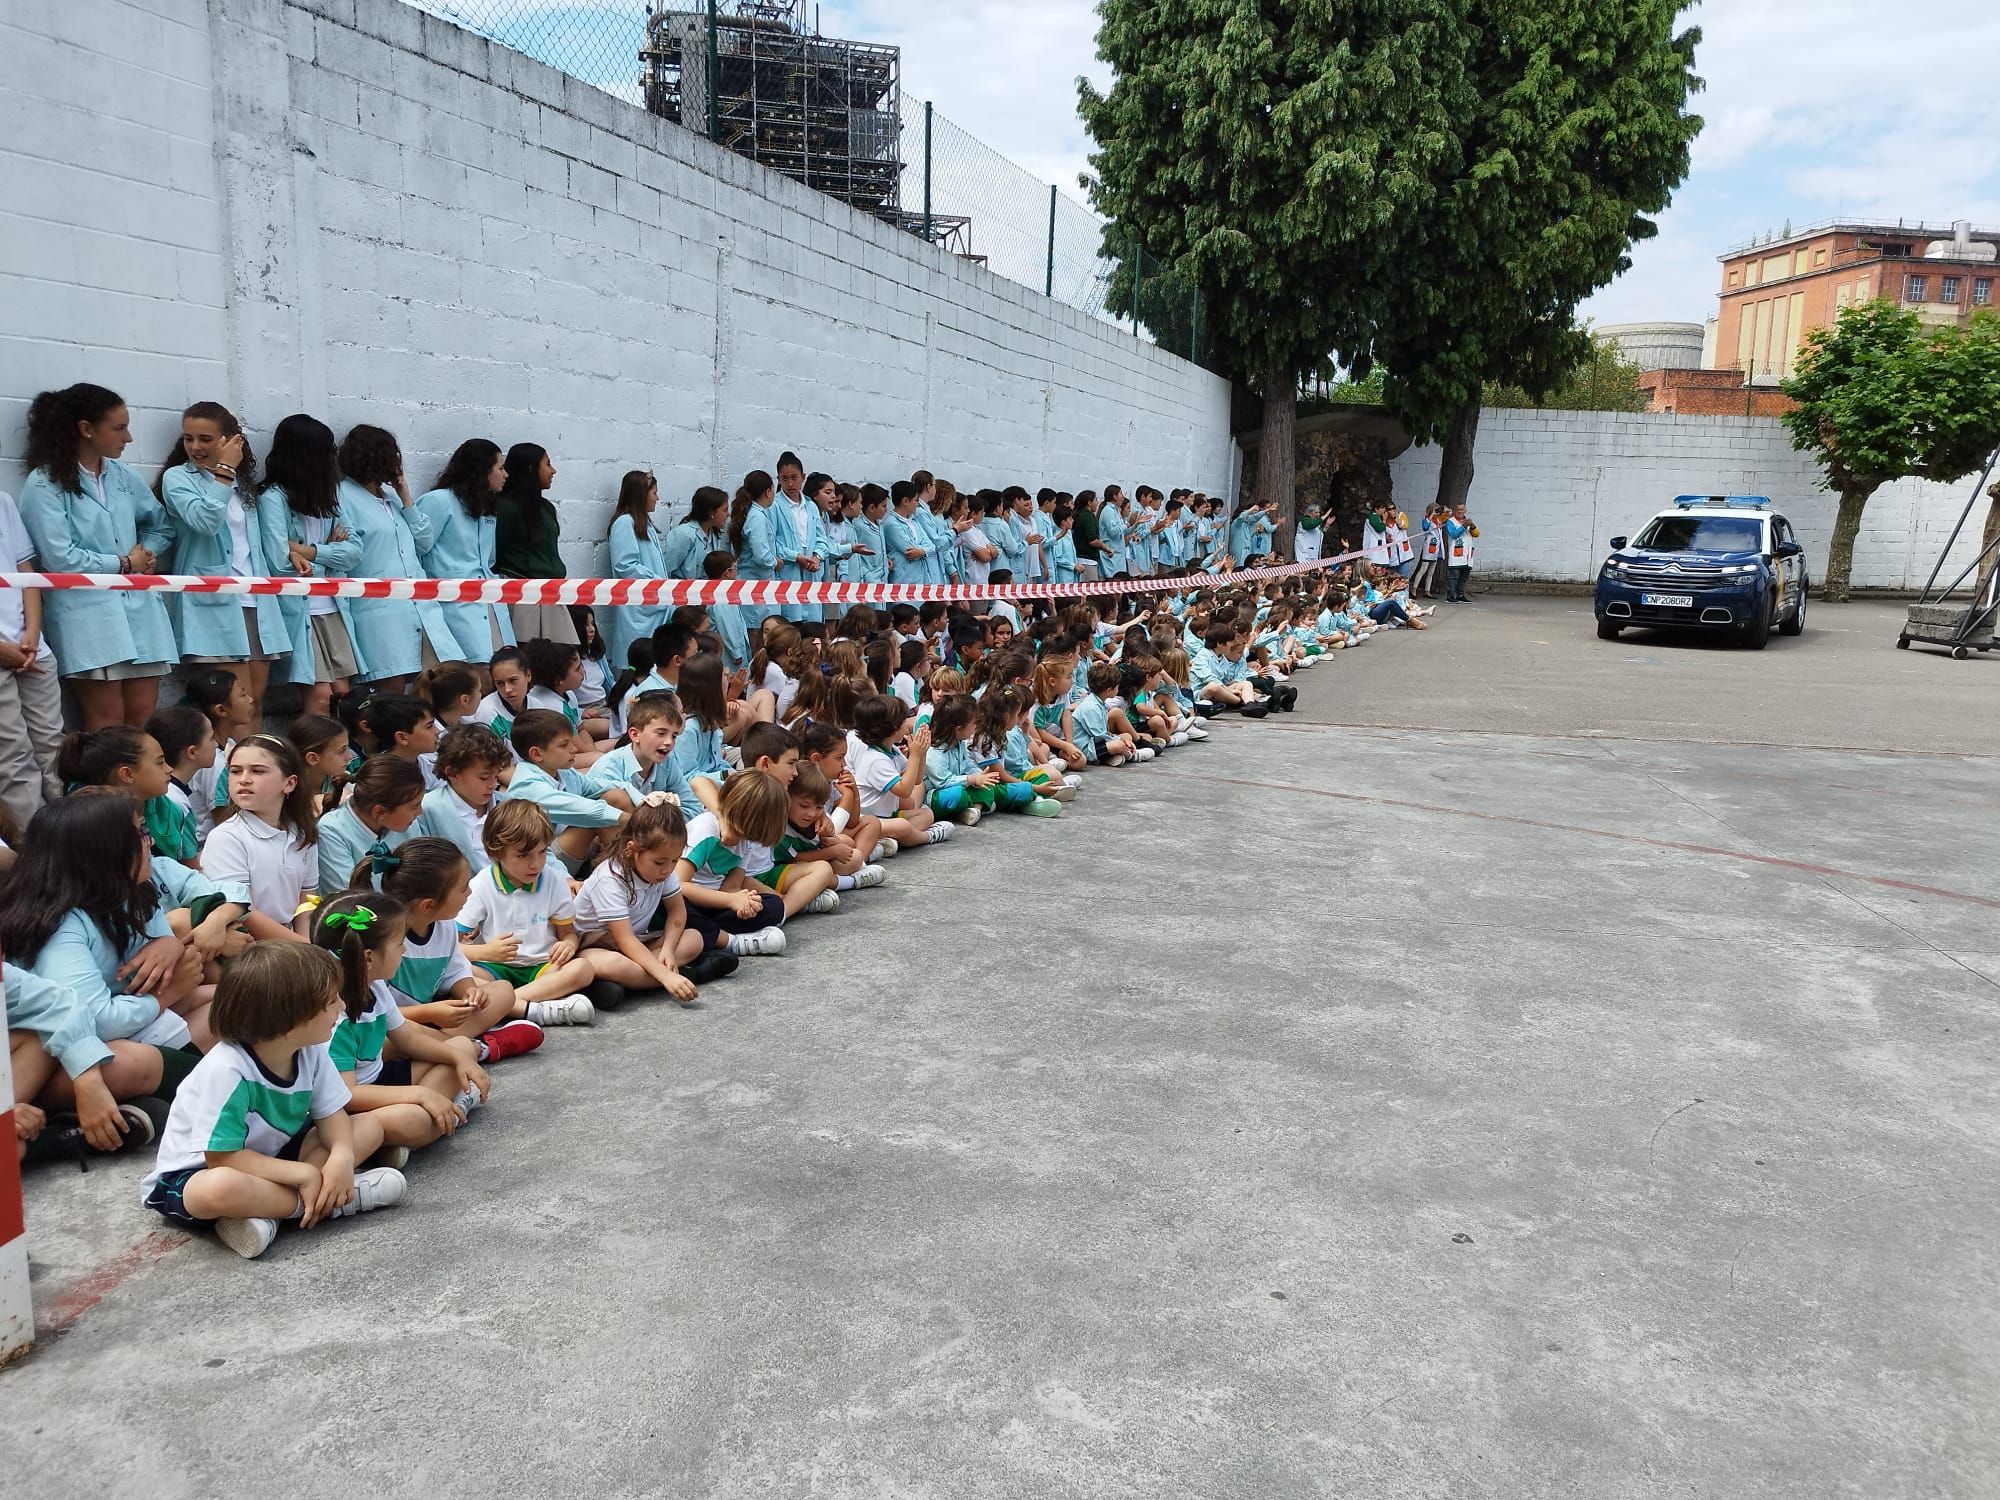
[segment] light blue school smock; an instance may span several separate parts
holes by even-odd
[[[70,1078],[77,1078],[114,1056],[110,1048],[97,1034],[91,1012],[70,989],[10,963],[4,964],[5,1027],[33,1034],[47,1053],[59,1063]]]
[[[671,753],[648,768],[641,767],[631,746],[627,744],[603,756],[582,774],[591,795],[602,797],[606,791],[615,788],[625,790],[636,801],[648,793],[658,791],[673,795],[686,818],[698,815],[704,808],[675,764]]]
[[[94,920],[79,908],[66,913],[29,967],[37,976],[71,990],[88,1010],[97,1036],[104,1041],[130,1037],[156,1019],[161,1008],[153,996],[128,994],[117,970],[147,943],[172,933],[164,909],[156,910],[151,920],[121,953]]]
[[[120,559],[136,544],[145,546],[163,565],[172,553],[175,536],[171,516],[137,475],[117,461],[105,460],[100,480],[80,476],[80,491],[60,492],[43,469],[28,476],[18,506],[34,545],[40,571],[118,574]],[[181,655],[163,594],[153,592],[70,589],[44,592],[44,630],[63,676],[121,664],[176,664]]]
[[[751,504],[744,518],[742,545],[738,552],[738,575],[740,579],[761,581],[778,577],[778,553],[776,523],[771,513],[772,504]]]
[[[328,898],[348,889],[356,865],[374,853],[389,853],[408,840],[410,833],[385,829],[378,834],[367,829],[350,806],[344,805],[329,811],[319,819],[317,841],[319,868],[318,894]]]
[[[823,557],[824,531],[823,516],[816,504],[808,498],[796,507],[780,494],[770,507],[778,562],[775,576],[786,581],[819,582],[826,576],[824,568],[810,573],[792,559],[800,555]],[[819,621],[822,617],[823,606],[818,604],[786,604],[778,608],[788,621]]]
[[[708,532],[691,520],[684,520],[669,531],[662,541],[662,576],[700,581],[705,580],[704,560],[713,551],[732,551],[726,531]]]
[[[716,603],[704,607],[712,627],[721,642],[725,667],[731,672],[747,668],[752,655],[749,645],[749,619],[751,615],[764,616],[769,612],[759,606]]]
[[[936,582],[936,576],[930,568],[930,536],[920,528],[915,514],[908,517],[892,510],[885,517],[882,528],[889,567],[889,581],[898,585],[915,585]],[[907,558],[904,553],[911,548],[921,549],[924,555],[916,559]]]
[[[618,579],[658,579],[666,577],[662,536],[649,522],[641,532],[628,513],[614,517],[607,538],[611,575]],[[601,608],[596,611],[606,644],[607,669],[615,675],[627,667],[629,646],[635,641],[646,639],[671,616],[670,606],[629,604]]]
[[[1023,584],[1029,581],[1025,574],[1026,543],[1008,518],[1004,516],[987,516],[980,521],[979,528],[1002,554],[996,565],[1010,569],[1013,574],[1013,582]]]
[[[1125,543],[1126,528],[1122,514],[1116,506],[1107,502],[1100,507],[1098,514],[1098,541],[1110,550],[1099,554],[1100,576],[1108,578],[1129,570],[1129,559]]]
[[[564,771],[560,782],[539,766],[523,760],[518,762],[509,785],[499,793],[498,801],[526,800],[542,808],[559,831],[568,827],[602,828],[613,826],[622,820],[624,813],[588,793],[582,773]]]
[[[460,660],[458,643],[436,602],[423,606],[409,600],[383,598],[351,600],[349,617],[357,649],[365,658],[365,680],[410,676],[422,669],[421,641],[427,639],[440,660]],[[356,573],[363,578],[424,578],[423,555],[433,542],[431,523],[412,507],[404,507],[392,489],[386,499],[373,495],[350,480],[342,480],[339,491],[352,533],[362,546]]]
[[[707,776],[719,786],[726,777],[728,768],[722,756],[722,733],[720,728],[706,729],[697,717],[689,714],[674,747],[672,758],[674,769],[683,780],[690,781],[697,776]]]
[[[441,782],[424,795],[421,813],[409,832],[410,837],[433,837],[445,839],[460,850],[474,875],[485,868],[493,861],[458,810],[466,805],[448,784]]]
[[[1050,582],[1057,584],[1070,584],[1078,582],[1077,556],[1074,538],[1070,532],[1065,531],[1054,535],[1050,540],[1045,550],[1050,572]]]
[[[356,536],[353,515],[337,491],[335,514],[324,522],[302,516],[289,507],[283,487],[270,486],[263,493],[256,508],[259,525],[265,532],[267,553],[288,559],[287,541],[314,546],[315,554],[308,577],[341,578],[355,576],[363,552]],[[310,626],[310,598],[285,596],[278,600],[292,647],[287,680],[295,684],[310,685],[317,681],[318,667]],[[333,601],[345,625],[362,673],[367,673],[368,662],[354,627],[349,599]],[[307,531],[309,519],[315,530],[320,525],[344,528],[348,536],[342,541],[311,541]]]
[[[927,794],[962,783],[979,769],[965,741],[960,741],[948,747],[933,746],[926,752],[925,773],[925,785]]]
[[[497,576],[494,569],[497,516],[472,517],[459,496],[446,488],[423,493],[415,503],[415,510],[430,529],[429,545],[420,547],[426,576],[436,579],[491,580]],[[493,639],[496,628],[503,647],[517,644],[509,609],[494,604],[438,602],[433,606],[458,646],[448,659],[485,665],[494,653]]]
[[[869,549],[869,556],[852,551],[844,564],[843,577],[850,582],[868,584],[881,584],[889,582],[889,560],[886,555],[887,544],[882,525],[858,516],[848,522],[851,545]]]
[[[854,523],[844,519],[828,522],[822,517],[820,557],[823,565],[817,577],[821,582],[834,582],[844,579],[846,566],[852,557],[855,542]],[[836,606],[823,606],[823,608],[839,608]]]
[[[191,906],[195,900],[205,895],[220,894],[228,902],[248,909],[252,904],[248,883],[240,881],[218,882],[201,872],[167,857],[155,855],[150,860],[152,882],[161,895],[163,908],[168,911]]]
[[[930,551],[926,561],[930,576],[928,581],[942,585],[960,582],[960,554],[956,544],[956,536],[950,518],[921,505],[914,515]]]
[[[262,522],[255,498],[243,499],[236,485],[220,480],[189,463],[165,473],[161,493],[175,524],[177,540],[170,571],[203,576],[280,577],[290,572],[282,541],[273,556],[269,550],[270,533]],[[244,620],[246,608],[253,608],[263,656],[274,658],[289,654],[290,635],[277,598],[183,593],[171,596],[171,609],[181,650],[188,657],[246,659],[250,651]],[[246,547],[245,566],[238,568],[228,514],[231,497],[239,497]]]

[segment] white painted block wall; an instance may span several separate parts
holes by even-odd
[[[1837,500],[1821,487],[1818,467],[1793,448],[1782,424],[1773,418],[1550,412],[1489,409],[1481,418],[1469,512],[1480,525],[1477,571],[1492,577],[1579,582],[1594,579],[1612,535],[1635,533],[1651,515],[1681,493],[1766,494],[1791,518],[1806,544],[1815,582],[1823,578]],[[1975,486],[1970,478],[1954,486],[1911,480],[1884,487],[1870,500],[1856,545],[1853,584],[1862,588],[1921,589]],[[1437,448],[1413,448],[1391,465],[1396,496],[1413,513],[1434,496],[1440,460]],[[1984,500],[1955,549],[1947,578],[1972,561],[1984,512]]]
[[[468,436],[543,443],[553,454],[571,571],[589,570],[623,472],[650,466],[676,516],[696,484],[733,483],[786,448],[842,478],[888,481],[925,465],[961,484],[1183,484],[1227,493],[1235,468],[1227,383],[1138,339],[953,257],[555,71],[393,0],[21,0],[0,14],[0,163],[7,183],[0,238],[0,485],[15,487],[26,402],[36,390],[87,378],[117,388],[134,406],[141,464],[164,456],[180,406],[200,397],[225,399],[258,439],[291,410],[396,431],[414,484],[426,487],[452,446]]]

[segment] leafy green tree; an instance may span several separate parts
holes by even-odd
[[[1687,111],[1688,97],[1702,86],[1691,70],[1698,30],[1675,31],[1688,0],[1464,0],[1474,106],[1454,116],[1458,150],[1438,156],[1432,208],[1402,247],[1386,316],[1371,351],[1391,371],[1384,398],[1418,441],[1444,444],[1438,499],[1457,502],[1470,487],[1482,390],[1489,382],[1515,389],[1531,401],[1556,393],[1591,355],[1588,333],[1577,324],[1578,304],[1629,266],[1629,245],[1657,233],[1648,215],[1664,207],[1689,167],[1689,145],[1703,123]]]
[[[1854,545],[1867,501],[1881,485],[1910,476],[1951,483],[1981,469],[2000,442],[2000,314],[1976,312],[1967,327],[1928,325],[1916,314],[1879,300],[1844,308],[1834,325],[1811,333],[1783,390],[1797,405],[1784,419],[1796,448],[1814,453],[1825,472],[1825,486],[1840,496],[1824,584],[1825,597],[1836,601],[1848,598]]]
[[[1552,387],[1536,395],[1522,387],[1489,382],[1482,391],[1481,406],[1489,408],[1529,408],[1569,411],[1643,412],[1649,401],[1640,384],[1641,369],[1623,359],[1615,343],[1591,339],[1584,357],[1561,376]]]
[[[1465,0],[1101,0],[1098,51],[1115,75],[1106,93],[1079,79],[1081,116],[1096,144],[1084,185],[1121,244],[1140,244],[1200,290],[1203,322],[1217,368],[1248,379],[1265,397],[1258,488],[1289,517],[1294,498],[1296,378],[1332,353],[1361,360],[1383,312],[1381,288],[1430,204],[1432,184],[1455,152],[1453,120],[1475,107],[1463,69],[1469,43],[1458,21]]]

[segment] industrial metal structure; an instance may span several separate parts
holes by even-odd
[[[649,10],[640,58],[646,108],[707,135],[715,142],[873,215],[904,226],[899,193],[901,179],[900,48],[822,37],[807,25],[805,0],[736,0],[714,7],[687,0],[701,8]]]

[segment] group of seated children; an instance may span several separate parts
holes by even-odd
[[[262,733],[229,672],[191,671],[185,702],[156,712],[143,730],[116,726],[69,737],[59,766],[66,793],[7,836],[0,927],[20,1154],[44,1159],[155,1145],[142,1202],[177,1225],[208,1228],[241,1255],[259,1256],[286,1222],[303,1227],[402,1201],[408,1153],[462,1129],[490,1095],[489,1066],[538,1048],[547,1027],[585,1025],[643,991],[686,1004],[749,957],[783,955],[793,918],[840,911],[848,894],[884,884],[882,861],[1004,812],[1055,819],[1077,795],[1087,768],[1135,765],[1208,736],[1207,719],[1291,710],[1293,672],[1390,626],[1422,622],[1391,574],[1222,591],[1128,596],[1044,611],[1025,623],[1015,605],[853,607],[836,622],[742,619],[737,606],[683,607],[630,649],[614,680],[583,672],[580,648],[537,639],[499,651],[484,670],[450,663],[423,672],[412,690],[344,700],[344,719],[306,714],[281,734]],[[579,611],[579,639],[596,641],[588,611]]]

